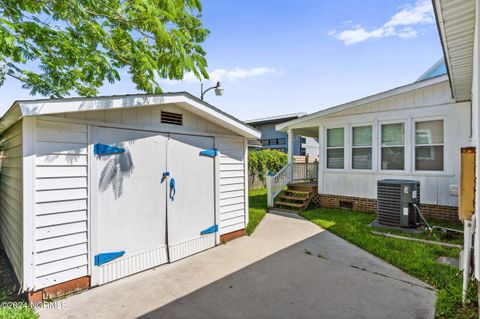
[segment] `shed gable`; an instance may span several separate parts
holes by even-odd
[[[182,107],[174,104],[149,106],[129,108],[105,110],[85,111],[55,114],[55,116],[87,121],[98,122],[103,122],[112,124],[129,125],[144,128],[166,129],[182,127],[188,130],[207,133],[230,135],[237,135],[237,134],[219,125],[190,112],[186,110]],[[165,113],[174,114],[178,114],[182,121],[182,126],[177,123],[167,123],[162,117],[162,111],[165,118]]]

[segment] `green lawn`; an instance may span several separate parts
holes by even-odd
[[[25,305],[26,306],[12,307],[0,307],[0,319],[34,319],[38,318],[38,317],[33,310],[29,307]]]
[[[251,235],[259,223],[263,218],[268,210],[267,205],[267,193],[266,189],[257,189],[249,191],[249,222],[246,231],[248,235]]]
[[[436,261],[439,256],[448,256],[458,258],[459,249],[446,248],[436,245],[429,245],[421,243],[379,236],[371,234],[371,229],[368,225],[376,218],[375,214],[333,209],[326,209],[320,208],[303,212],[299,214],[320,226],[392,264],[406,272],[424,281],[437,289],[436,318],[477,318],[476,297],[475,285],[471,285],[469,293],[469,305],[465,309],[461,307],[462,279],[462,273],[457,268],[447,265],[441,264]],[[424,234],[418,237],[425,237]]]

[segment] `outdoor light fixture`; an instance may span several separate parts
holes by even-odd
[[[222,96],[224,91],[224,90],[223,86],[222,88],[220,82],[218,81],[215,86],[213,86],[209,88],[204,91],[203,88],[203,83],[201,83],[201,100],[204,100],[204,94],[210,90],[213,89],[215,89],[215,94],[218,96]]]

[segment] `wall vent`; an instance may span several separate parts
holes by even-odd
[[[175,113],[163,111],[161,111],[161,123],[168,124],[179,125],[183,125],[183,115],[179,113]]]
[[[339,208],[347,209],[352,210],[353,208],[353,203],[348,201],[339,201]]]

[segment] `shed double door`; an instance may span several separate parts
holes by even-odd
[[[202,150],[213,148],[214,140],[209,137],[185,135],[100,127],[92,127],[92,141],[95,150],[92,161],[91,178],[93,190],[91,200],[96,202],[96,222],[92,222],[93,236],[96,247],[92,276],[101,284],[153,267],[180,259],[215,246],[215,233],[202,234],[201,232],[215,225],[214,158],[199,155]]]

